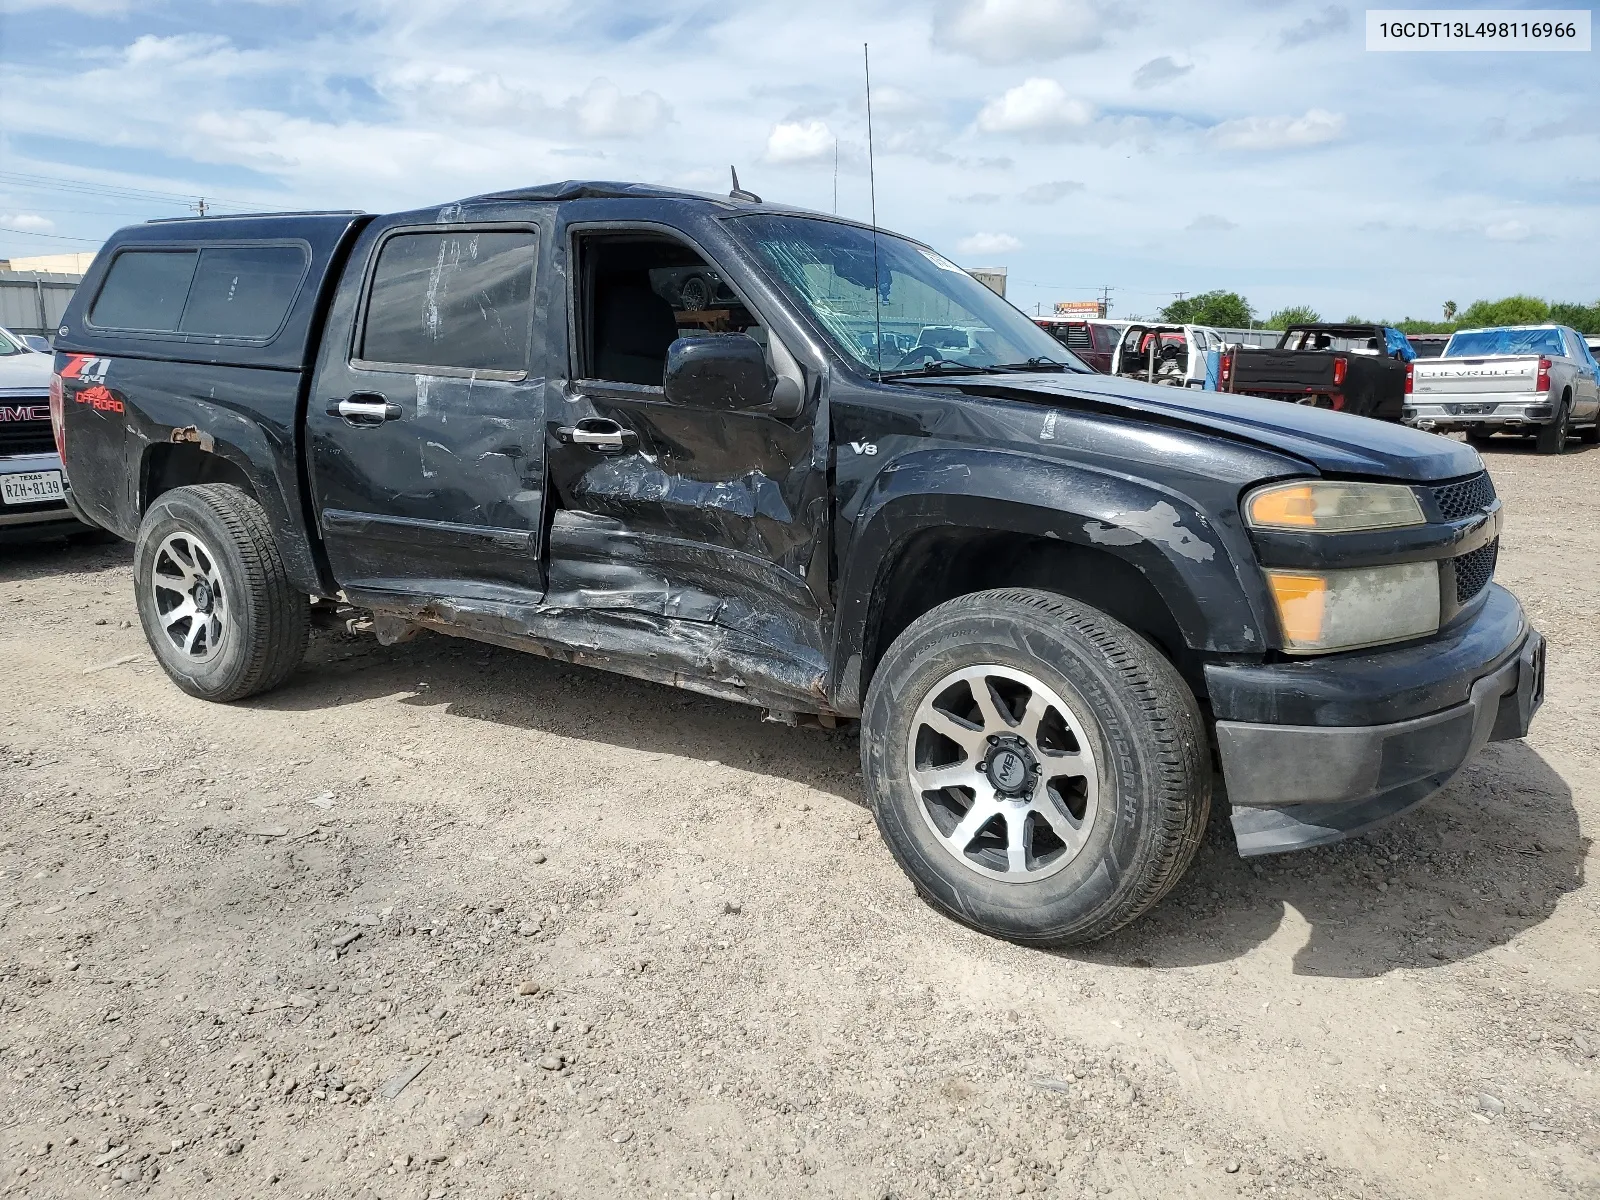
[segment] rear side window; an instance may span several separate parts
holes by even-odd
[[[153,332],[171,332],[177,330],[195,270],[198,252],[193,250],[173,251],[134,250],[119,253],[114,260],[90,313],[90,322],[99,328]]]
[[[1090,329],[1085,325],[1068,325],[1065,327],[1066,335],[1063,342],[1070,348],[1076,350],[1086,350],[1092,348]]]
[[[299,245],[210,246],[199,250],[128,250],[117,254],[91,310],[89,322],[100,329],[184,334],[211,337],[264,339],[276,334],[300,289],[307,265],[307,251]]]
[[[307,261],[306,251],[298,246],[266,245],[209,248],[202,250],[179,328],[181,332],[220,337],[268,338],[278,330],[300,288]]]
[[[1097,349],[1109,351],[1114,349],[1119,339],[1115,327],[1095,325],[1090,327],[1093,332]]]
[[[383,243],[374,269],[358,358],[364,362],[519,375],[527,369],[537,234],[532,231],[461,231],[400,234]]]

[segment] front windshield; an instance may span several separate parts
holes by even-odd
[[[901,237],[881,232],[875,238],[871,230],[822,219],[754,213],[728,222],[737,235],[756,252],[791,298],[810,312],[841,353],[873,372],[1058,364],[1087,373],[1091,369],[1031,320],[950,261]]]
[[[0,328],[0,357],[26,353],[27,349],[4,330]]]
[[[1462,332],[1454,334],[1443,353],[1443,357],[1468,357],[1506,355],[1561,355],[1565,353],[1559,329],[1551,328],[1530,329],[1493,329]]]

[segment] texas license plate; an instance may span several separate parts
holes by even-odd
[[[31,504],[65,499],[61,471],[43,471],[0,475],[0,499],[7,505]]]

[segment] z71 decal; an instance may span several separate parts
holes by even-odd
[[[76,380],[89,385],[78,390],[74,395],[75,402],[88,405],[99,411],[121,414],[125,411],[123,403],[105,384],[110,362],[109,358],[72,355],[59,373],[63,380]]]

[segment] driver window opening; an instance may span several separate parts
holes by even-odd
[[[686,244],[664,235],[588,235],[577,240],[580,285],[578,301],[579,376],[583,378],[657,387],[662,386],[668,349],[679,336],[744,332],[766,346],[766,331],[713,266]]]

